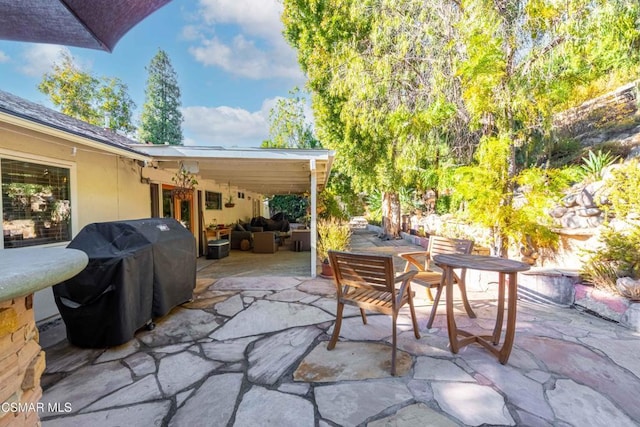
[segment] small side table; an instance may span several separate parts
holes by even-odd
[[[452,353],[457,354],[460,348],[475,342],[479,343],[497,357],[501,364],[507,364],[514,341],[517,309],[517,273],[531,269],[529,265],[518,261],[495,257],[477,255],[455,254],[434,255],[434,262],[444,270],[443,278],[446,288],[446,309],[448,334]],[[457,268],[463,268],[487,271],[493,271],[499,273],[498,290],[498,304],[496,321],[492,335],[477,335],[457,328],[453,308],[453,271]],[[504,342],[501,347],[497,347],[500,341],[504,319],[505,303],[505,279],[508,274],[508,295],[506,328]]]
[[[225,238],[229,240],[230,238],[231,229],[229,228],[217,228],[215,229],[207,229],[206,232],[207,239],[218,240],[223,239]]]

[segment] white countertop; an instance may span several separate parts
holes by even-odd
[[[0,302],[18,297],[28,295],[37,291],[59,283],[74,276],[83,270],[88,263],[88,256],[83,251],[61,247],[50,247],[46,248],[35,247],[10,249],[0,250]]]

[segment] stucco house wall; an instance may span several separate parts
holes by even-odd
[[[10,124],[4,123],[0,127],[0,158],[20,159],[28,162],[48,164],[69,169],[70,173],[72,238],[89,223],[131,219],[146,218],[151,216],[150,184],[173,185],[171,171],[146,167],[137,160],[93,147],[87,147],[74,142]],[[219,183],[198,178],[197,192],[204,198],[205,190],[222,193],[223,204],[231,190],[236,205],[232,208],[223,207],[220,211],[203,208],[199,213],[194,199],[194,222],[203,215],[205,226],[211,223],[230,224],[240,219],[247,220],[256,215],[264,215],[264,204],[261,195],[246,191],[232,186],[230,191],[227,183]],[[53,291],[49,288],[35,294],[34,303],[36,320],[42,320],[58,314],[53,298]],[[194,234],[199,241],[198,222],[194,223]],[[237,198],[238,191],[244,192],[244,198]],[[66,242],[52,244],[64,246]]]
[[[41,105],[0,90],[0,160],[0,168],[6,168],[0,178],[10,186],[3,188],[3,201],[0,205],[0,211],[4,208],[0,252],[28,245],[51,245],[64,246],[89,223],[144,218],[157,214],[163,216],[172,215],[190,226],[200,250],[206,250],[204,227],[210,224],[231,224],[240,220],[247,221],[256,216],[269,216],[263,193],[301,193],[311,185],[313,206],[317,189],[326,186],[334,154],[328,150],[294,150],[224,149],[220,147],[176,148],[140,144],[126,137],[72,118]],[[195,175],[198,182],[189,215],[179,218],[184,211],[184,201],[172,201],[173,212],[163,212],[163,189],[169,190],[174,184],[172,177],[186,163],[203,167]],[[57,315],[51,288],[35,294],[34,303],[36,321]],[[206,209],[206,191],[221,193],[222,209]],[[312,243],[311,274],[315,275],[315,247]],[[231,193],[235,206],[223,206]],[[312,214],[312,231],[316,222]]]
[[[150,198],[149,185],[140,183],[140,169],[135,160],[71,143],[63,139],[41,134],[30,130],[20,129],[4,124],[0,129],[0,158],[18,159],[36,163],[42,163],[70,169],[71,209],[71,232],[73,238],[86,224],[97,222],[150,217]],[[34,294],[34,312],[37,321],[57,315],[58,311],[54,303],[52,290],[49,288]],[[66,241],[52,245],[66,245]]]
[[[140,182],[140,169],[135,160],[83,147],[58,138],[48,136],[44,137],[36,132],[21,130],[19,133],[0,128],[0,157],[16,158],[38,163],[53,164],[70,168],[71,174],[72,231],[73,237],[85,225],[94,222],[150,217],[150,194],[148,185]]]

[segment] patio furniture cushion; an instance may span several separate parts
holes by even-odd
[[[246,240],[252,248],[253,244],[253,233],[250,231],[244,231],[232,230],[230,236],[230,249],[242,249],[242,242]]]
[[[262,232],[253,233],[254,242],[253,251],[255,253],[275,253],[278,249],[279,243],[276,237],[276,233],[269,231]]]

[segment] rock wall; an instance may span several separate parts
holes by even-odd
[[[558,114],[554,118],[554,127],[558,136],[577,139],[583,147],[596,146],[605,143],[614,143],[629,153],[628,158],[640,156],[640,79],[621,87],[616,90],[584,103],[581,105]],[[605,169],[602,180],[587,184],[583,183],[574,185],[567,193],[560,204],[549,212],[557,223],[557,231],[560,236],[560,250],[555,254],[542,254],[539,263],[574,268],[579,268],[582,262],[580,252],[584,249],[593,249],[597,247],[600,226],[609,220],[600,207],[608,203],[606,192],[606,180],[610,174]]]
[[[640,114],[638,104],[640,85],[640,80],[623,86],[611,92],[588,101],[577,107],[559,113],[554,116],[553,125],[556,132],[560,137],[568,137],[577,139],[585,146],[591,146],[615,138],[621,130],[616,124],[628,123],[630,118],[636,117]],[[637,126],[631,126],[628,136],[634,135],[639,136],[640,132],[632,131]],[[626,139],[623,134],[621,139]]]
[[[33,295],[0,302],[0,426],[33,426],[40,425],[38,402],[42,394],[42,390],[40,386],[40,378],[45,368],[45,356],[39,344],[39,337],[34,318],[33,307]]]

